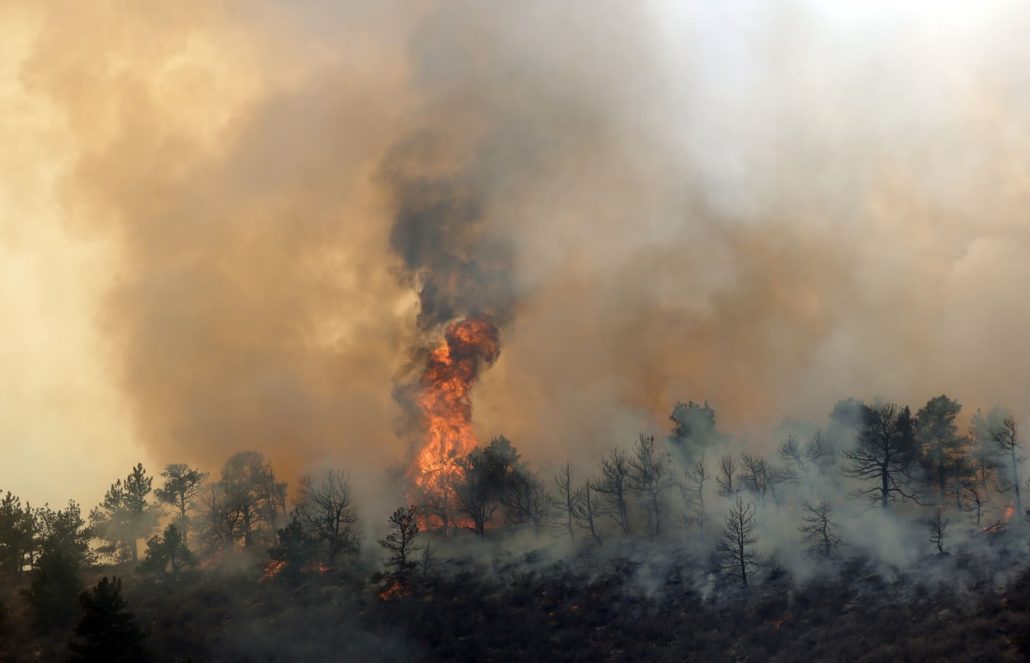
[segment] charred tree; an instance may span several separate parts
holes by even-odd
[[[685,481],[681,487],[684,504],[687,510],[686,524],[695,523],[703,530],[706,519],[704,496],[704,486],[710,475],[706,467],[704,455],[701,455],[691,468],[685,472]]]
[[[725,526],[717,546],[717,552],[721,571],[726,575],[737,578],[743,587],[747,587],[751,576],[757,566],[758,556],[754,549],[758,539],[755,533],[757,526],[752,505],[744,502],[741,496],[737,495],[736,501],[726,518]]]
[[[864,406],[862,420],[855,448],[843,454],[850,464],[843,470],[845,475],[874,485],[858,490],[859,494],[871,496],[886,510],[890,502],[900,497],[918,502],[915,492],[905,490],[900,482],[910,477],[910,470],[916,451],[913,435],[911,418],[908,408],[899,408],[895,403],[879,403],[872,406]]]
[[[670,472],[671,459],[668,454],[655,449],[655,437],[641,435],[629,461],[629,485],[640,498],[650,520],[652,534],[656,539],[661,533],[661,519],[665,492],[672,487],[672,478]]]
[[[1021,498],[1018,466],[1021,459],[1021,444],[1018,438],[1017,426],[1013,417],[1010,415],[1005,417],[1001,424],[992,429],[992,438],[1001,455],[1005,458],[1009,466],[1011,486],[1014,491],[1017,513],[1024,514]]]
[[[802,516],[804,524],[799,529],[803,540],[809,547],[811,551],[822,557],[831,557],[839,547],[842,541],[836,533],[836,525],[831,518],[833,510],[832,505],[826,501],[822,501],[818,505],[802,504],[806,514]]]
[[[736,462],[732,455],[725,455],[720,459],[719,468],[719,473],[716,478],[717,485],[719,486],[719,493],[721,496],[728,497],[733,495],[739,491],[739,486],[735,483],[737,467]]]
[[[573,516],[580,526],[590,533],[592,539],[598,544],[602,543],[598,520],[601,513],[600,496],[592,483],[588,481],[576,491],[576,498],[574,504]]]
[[[929,541],[934,544],[940,556],[946,553],[943,546],[949,521],[943,514],[941,507],[937,506],[934,513],[928,521]]]
[[[554,478],[557,493],[553,499],[554,511],[557,517],[556,521],[559,528],[565,530],[571,540],[575,540],[575,528],[577,503],[580,497],[572,483],[570,463],[566,463]]]
[[[630,468],[625,454],[620,449],[613,449],[602,461],[602,476],[594,488],[603,497],[604,512],[616,522],[623,534],[628,534],[630,530],[628,510],[628,495],[630,487]]]

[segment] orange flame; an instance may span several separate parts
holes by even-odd
[[[484,318],[472,317],[450,323],[445,330],[444,338],[429,354],[426,367],[419,382],[418,404],[425,418],[426,428],[426,441],[418,453],[414,467],[416,485],[437,495],[446,490],[447,480],[461,473],[454,461],[474,450],[478,442],[471,425],[472,410],[470,392],[483,364],[492,364],[499,355],[500,347],[496,326]]]

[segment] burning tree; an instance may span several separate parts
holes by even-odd
[[[426,437],[416,456],[412,469],[412,480],[429,510],[440,519],[439,524],[446,529],[449,523],[452,489],[462,478],[464,459],[477,447],[478,441],[471,425],[471,389],[483,364],[491,364],[497,359],[500,349],[497,329],[490,321],[480,317],[471,317],[451,323],[446,327],[442,341],[429,352],[423,372],[415,386],[415,400],[423,416]]]

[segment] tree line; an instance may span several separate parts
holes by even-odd
[[[432,490],[409,484],[404,502],[388,519],[389,533],[377,541],[386,555],[381,577],[387,594],[409,592],[431,568],[434,538],[453,537],[463,530],[475,537],[493,537],[524,528],[590,547],[621,539],[677,540],[684,536],[711,537],[713,568],[726,581],[748,587],[764,558],[759,539],[759,509],[798,507],[796,541],[817,557],[831,559],[849,542],[836,515],[840,496],[867,498],[874,507],[886,511],[902,501],[927,510],[927,540],[940,555],[948,551],[948,525],[958,516],[983,529],[998,528],[997,517],[1007,505],[1026,518],[1019,493],[1022,446],[1014,416],[999,409],[973,415],[966,433],[957,428],[960,403],[942,394],[915,412],[893,402],[862,403],[851,398],[837,404],[825,429],[784,436],[772,455],[729,451],[733,441],[717,429],[715,411],[706,403],[679,403],[672,412],[673,431],[664,439],[642,434],[629,449],[613,448],[600,459],[593,474],[580,479],[568,462],[546,481],[530,468],[510,441],[501,435],[453,462],[459,470],[430,483]],[[268,575],[288,582],[354,561],[362,550],[358,517],[346,472],[334,468],[302,477],[291,502],[286,486],[263,455],[249,450],[231,455],[215,478],[186,464],[170,464],[154,477],[139,463],[109,487],[102,501],[85,518],[74,501],[59,510],[26,504],[9,492],[0,501],[0,576],[18,586],[40,629],[68,626],[90,606],[106,606],[117,619],[125,619],[114,579],[83,594],[82,571],[103,562],[125,564],[160,583],[180,583],[202,565],[243,551],[262,559]]]

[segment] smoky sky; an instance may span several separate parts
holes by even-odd
[[[944,391],[971,408],[1001,403],[1020,413],[1030,371],[1018,358],[1030,317],[1023,291],[1030,273],[1029,172],[1030,64],[1023,36],[1030,13],[1015,3],[916,3],[899,8],[863,3],[662,3],[568,2],[254,3],[40,3],[11,13],[29,37],[17,84],[52,109],[64,141],[49,150],[63,230],[80,242],[113,242],[105,292],[89,304],[107,349],[105,370],[126,405],[134,435],[155,463],[181,461],[215,466],[236,449],[259,449],[292,472],[325,460],[381,469],[404,456],[392,386],[420,342],[453,318],[482,313],[501,324],[502,354],[472,395],[480,435],[505,434],[536,463],[589,458],[645,429],[662,430],[676,400],[709,400],[725,428],[767,446],[762,434],[785,418],[824,419],[836,398],[885,396],[917,405]]]

